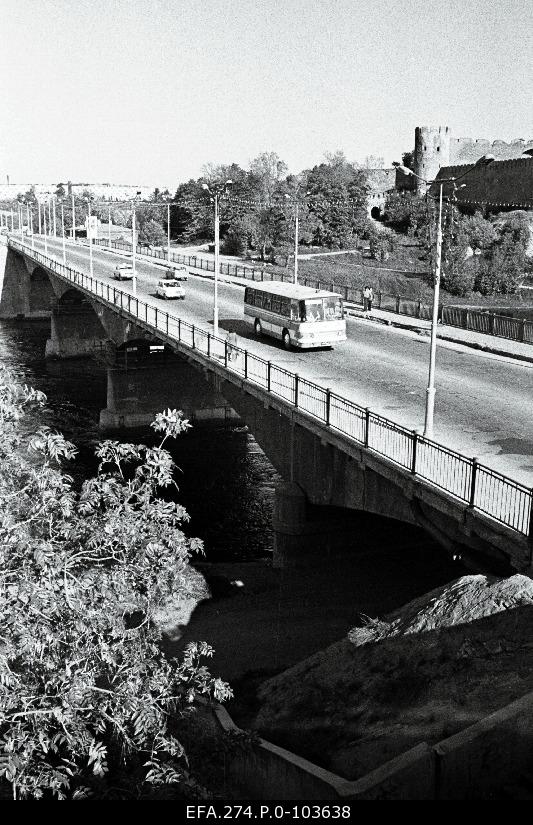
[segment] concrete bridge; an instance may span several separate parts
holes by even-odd
[[[226,341],[213,335],[204,324],[194,325],[166,311],[148,298],[71,268],[11,237],[7,247],[0,248],[5,257],[0,312],[4,317],[52,317],[46,356],[56,358],[101,354],[108,364],[108,402],[101,415],[102,427],[135,426],[149,422],[157,411],[168,406],[180,408],[193,419],[202,415],[244,421],[285,481],[277,488],[274,519],[276,564],[305,559],[311,536],[325,554],[342,544],[353,523],[346,516],[349,511],[364,511],[420,526],[452,552],[479,569],[530,572],[532,568],[532,490],[497,472],[356,405],[342,396],[241,348],[235,361],[229,360]]]

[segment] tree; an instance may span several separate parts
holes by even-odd
[[[160,222],[150,218],[149,220],[142,223],[138,237],[140,242],[149,244],[153,246],[164,246],[167,242],[167,236]]]
[[[345,248],[355,243],[357,236],[363,232],[367,218],[367,185],[365,172],[347,161],[342,151],[327,155],[328,162],[321,164],[306,172],[305,177],[309,194],[308,201],[309,212],[315,217],[315,225],[313,241],[316,245],[334,248]]]
[[[178,411],[170,410],[157,416],[152,428],[163,437],[157,447],[104,441],[97,447],[98,474],[76,491],[72,479],[62,471],[63,464],[74,456],[75,448],[61,436],[43,427],[28,436],[21,423],[29,408],[43,408],[44,395],[17,383],[4,370],[0,376],[0,503],[2,518],[0,525],[0,614],[2,618],[2,641],[0,649],[0,720],[1,748],[0,773],[11,786],[13,798],[80,798],[147,794],[146,787],[164,784],[194,785],[179,738],[180,719],[190,717],[197,695],[222,699],[231,695],[226,683],[212,678],[200,660],[213,652],[207,643],[189,644],[181,661],[166,659],[161,650],[157,614],[169,601],[198,591],[198,582],[188,564],[190,554],[201,548],[201,541],[187,538],[181,529],[188,516],[179,504],[158,497],[158,492],[173,485],[173,460],[163,446],[166,440],[184,432],[189,426]]]
[[[253,187],[257,190],[257,195],[270,204],[270,202],[277,191],[281,182],[286,176],[288,172],[288,167],[279,157],[275,152],[263,152],[254,159],[250,164],[250,176]]]

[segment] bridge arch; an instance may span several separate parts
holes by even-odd
[[[28,304],[30,314],[39,313],[46,311],[50,311],[55,298],[55,293],[49,276],[46,270],[38,266],[34,268],[29,277]]]

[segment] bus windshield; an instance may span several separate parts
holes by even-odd
[[[333,296],[331,297],[307,299],[305,302],[301,302],[302,306],[301,320],[308,321],[337,320],[341,320],[343,317],[342,303],[339,297]]]

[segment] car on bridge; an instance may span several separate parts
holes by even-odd
[[[166,271],[166,279],[174,279],[177,281],[188,281],[188,270],[185,264],[177,264],[172,267],[168,267]]]
[[[165,279],[158,282],[156,291],[156,295],[165,299],[171,299],[175,298],[180,299],[185,299],[185,294],[183,288],[180,283],[173,279],[171,280]]]
[[[120,264],[116,266],[114,272],[113,277],[117,280],[128,280],[133,278],[133,268],[132,264],[129,263],[125,264]]]

